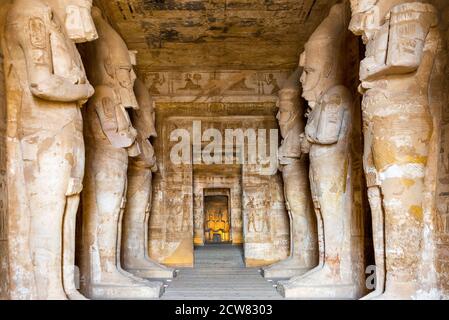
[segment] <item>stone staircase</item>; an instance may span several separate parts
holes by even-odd
[[[208,245],[196,248],[195,253],[195,267],[192,269],[181,269],[177,277],[170,282],[162,299],[169,300],[178,300],[182,299],[193,300],[265,300],[282,299],[273,286],[272,283],[268,282],[261,276],[258,268],[245,268],[243,257],[243,250],[241,246],[222,245]]]

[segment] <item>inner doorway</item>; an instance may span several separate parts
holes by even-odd
[[[225,195],[204,196],[204,215],[205,219],[204,228],[204,238],[206,244],[216,244],[231,243],[231,234],[229,197]]]

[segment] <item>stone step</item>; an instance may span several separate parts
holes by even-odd
[[[282,299],[273,286],[272,283],[268,282],[261,276],[259,268],[245,268],[243,257],[243,251],[242,247],[229,245],[209,245],[202,247],[197,247],[195,251],[195,268],[180,269],[178,276],[171,282],[169,282],[164,295],[161,299],[170,300],[194,299],[197,300],[263,300]]]

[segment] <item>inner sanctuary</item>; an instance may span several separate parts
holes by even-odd
[[[0,0],[0,300],[275,300],[292,299],[449,300],[449,72],[447,49],[449,42],[449,0]]]

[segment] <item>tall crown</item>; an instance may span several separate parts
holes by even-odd
[[[329,14],[317,28],[313,33],[305,45],[316,42],[329,42],[331,45],[333,40],[340,40],[342,33],[346,32],[349,20],[349,16],[344,3],[340,3],[342,4],[337,4],[332,7]]]
[[[280,92],[281,93],[285,91],[299,91],[300,87],[300,71],[298,67],[290,76],[281,89]]]
[[[359,13],[368,11],[370,9],[377,4],[378,0],[350,0],[351,9],[353,13]]]

